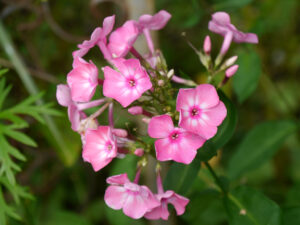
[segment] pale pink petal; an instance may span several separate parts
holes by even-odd
[[[124,204],[124,203],[127,199],[128,195],[125,188],[120,186],[110,186],[106,189],[105,193],[104,198],[106,204],[113,209],[118,210],[122,208]]]
[[[142,15],[139,19],[139,24],[141,27],[143,29],[158,30],[163,28],[167,23],[171,17],[171,14],[164,10],[162,10],[160,11],[154,15],[153,16],[151,15],[145,14],[147,15]]]
[[[218,126],[222,123],[225,118],[227,114],[227,110],[223,102],[221,100],[218,105],[214,107],[203,111],[201,116],[204,121],[208,124],[212,126]]]
[[[253,33],[246,33],[246,37],[244,38],[244,42],[256,44],[259,42],[257,35]]]
[[[110,184],[117,185],[123,185],[128,182],[130,182],[126,173],[123,174],[112,176],[108,178],[107,178],[106,182]]]
[[[77,107],[74,105],[70,105],[68,108],[68,116],[71,123],[71,126],[72,130],[77,131],[80,125],[81,115],[80,111],[78,111]]]
[[[208,27],[210,31],[214,32],[223,36],[226,37],[228,33],[232,33],[232,40],[235,42],[240,43],[244,42],[256,44],[258,43],[258,39],[256,34],[252,33],[244,33],[238,30],[237,29],[233,24],[231,24],[230,18],[228,14],[224,12],[218,12],[212,15],[212,19],[209,23]]]
[[[59,104],[66,107],[73,103],[72,99],[71,98],[70,88],[66,85],[61,84],[57,85],[56,97]]]
[[[150,137],[155,138],[163,138],[167,137],[174,128],[173,122],[171,117],[168,115],[162,115],[160,116],[156,116],[152,118],[148,126],[148,133]]]

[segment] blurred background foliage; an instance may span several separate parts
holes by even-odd
[[[24,201],[15,201],[8,186],[5,186],[5,175],[1,175],[3,198],[0,198],[16,210],[14,218],[6,217],[7,224],[46,225],[86,225],[109,224],[113,225],[138,224],[192,224],[219,225],[228,224],[274,224],[295,225],[300,224],[300,138],[296,126],[300,116],[300,34],[300,0],[137,0],[93,0],[89,1],[75,0],[54,0],[50,1],[28,0],[0,0],[0,35],[1,41],[0,66],[10,70],[0,75],[12,87],[5,99],[5,106],[12,107],[26,98],[43,91],[43,102],[55,102],[55,109],[61,112],[63,116],[51,118],[47,115],[44,124],[36,122],[27,117],[23,118],[30,126],[22,127],[23,131],[36,142],[17,142],[10,140],[10,145],[17,149],[28,159],[25,163],[12,159],[23,171],[16,174],[17,183],[27,187],[31,195],[23,193]],[[134,221],[126,217],[119,211],[113,211],[104,204],[103,197],[106,185],[105,180],[107,176],[127,171],[131,178],[135,171],[136,157],[127,157],[123,160],[115,159],[111,165],[100,172],[94,173],[89,165],[83,162],[80,156],[81,150],[80,136],[71,131],[65,108],[59,107],[56,103],[55,93],[57,83],[65,83],[67,73],[71,70],[72,60],[72,52],[81,41],[89,37],[95,27],[101,26],[103,18],[112,14],[117,14],[117,27],[134,15],[139,15],[145,12],[153,13],[164,8],[172,14],[172,18],[166,28],[156,33],[157,37],[157,44],[161,49],[170,68],[174,68],[177,74],[191,77],[199,83],[204,82],[206,78],[204,69],[201,65],[198,58],[181,34],[186,32],[186,38],[198,48],[202,46],[205,35],[210,34],[213,45],[213,56],[217,54],[222,42],[222,37],[208,32],[207,25],[212,13],[216,11],[227,11],[231,16],[233,24],[242,30],[258,34],[260,42],[257,46],[233,44],[227,55],[238,55],[240,68],[234,79],[225,86],[224,91],[231,99],[237,112],[237,126],[231,139],[211,162],[217,173],[229,176],[233,190],[230,195],[230,201],[224,203],[218,192],[212,189],[214,185],[213,180],[204,165],[195,175],[195,179],[191,188],[173,186],[192,199],[183,217],[172,217],[168,223],[159,222]],[[255,220],[247,220],[233,202],[237,199]],[[104,64],[103,58],[97,50],[93,51],[89,55],[99,66]],[[126,119],[119,115],[118,123],[124,125]],[[173,166],[174,171],[181,171],[185,168]],[[168,177],[169,184],[172,188],[172,177]],[[243,187],[234,188],[242,184],[252,187]],[[13,44],[14,51],[9,50]],[[188,178],[181,183],[189,182]]]

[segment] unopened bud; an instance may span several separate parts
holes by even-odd
[[[167,73],[167,77],[170,78],[174,75],[174,69],[172,69]]]
[[[113,129],[112,132],[113,134],[119,137],[123,137],[124,138],[128,136],[128,132],[124,129]]]
[[[164,81],[162,80],[158,80],[157,84],[158,82],[158,86],[163,86],[164,85]]]
[[[203,47],[204,52],[208,55],[210,54],[211,50],[211,41],[210,36],[207,35],[204,40]]]
[[[222,65],[220,69],[222,70],[227,68],[231,66],[235,63],[238,58],[238,56],[233,56],[231,57],[225,61]]]
[[[225,71],[225,73],[226,77],[230,78],[231,77],[236,73],[239,67],[238,65],[234,65],[230,67]]]
[[[144,152],[145,151],[141,148],[137,148],[134,152],[134,154],[140,157],[143,156]]]
[[[145,117],[141,119],[143,120],[142,121],[147,124],[149,124],[151,119],[149,117]]]
[[[143,108],[139,106],[133,106],[132,108],[131,106],[128,110],[129,113],[133,115],[139,115],[143,113]]]

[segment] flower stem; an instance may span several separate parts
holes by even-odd
[[[220,179],[215,172],[208,162],[206,162],[208,161],[204,162],[209,171],[213,177],[215,181],[216,185],[217,184],[224,194],[225,195],[227,195],[227,192],[222,183]]]

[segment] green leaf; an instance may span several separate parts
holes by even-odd
[[[234,75],[233,80],[233,88],[235,92],[240,103],[241,103],[247,99],[255,90],[256,89],[258,84],[259,78],[262,72],[261,66],[261,62],[260,57],[252,50],[253,51],[248,51],[242,50],[244,51],[241,51],[237,54],[239,58],[238,59],[237,63],[239,66],[239,68],[236,74]]]
[[[253,189],[247,187],[241,186],[236,189],[226,198],[224,203],[229,217],[229,224],[232,225],[281,225],[281,211],[278,205],[274,202],[261,193]]]
[[[21,132],[13,130],[8,127],[4,128],[3,126],[0,126],[0,131],[11,138],[16,140],[26,145],[33,146],[31,147],[36,147],[37,145],[35,141],[28,136]]]
[[[0,84],[0,110],[1,110],[3,106],[3,102],[4,102],[12,87],[11,85],[5,88],[5,79],[1,79]]]
[[[182,194],[186,194],[189,190],[196,178],[201,166],[201,162],[199,157],[197,156],[192,162],[191,164],[187,165],[180,163],[175,163],[177,162],[172,163],[172,164],[164,180],[164,184],[165,190],[173,190],[177,193]]]
[[[220,98],[224,103],[226,107],[227,111],[227,116],[221,125],[221,126],[218,127],[218,131],[216,135],[210,140],[206,142],[204,146],[198,150],[198,154],[202,162],[203,161],[207,161],[217,154],[217,151],[225,145],[230,139],[234,133],[236,127],[237,121],[237,111],[233,103],[227,97],[222,91],[219,91],[219,96]]]
[[[232,158],[230,159],[228,167],[228,175],[232,178],[236,178],[242,174],[259,166],[263,163],[271,158],[274,154],[282,145],[285,140],[288,136],[296,131],[298,127],[294,121],[290,120],[283,120],[281,121],[272,121],[264,122],[258,125],[251,130],[242,141],[236,150]]]
[[[296,225],[300,224],[300,207],[293,207],[291,208],[287,208],[283,209],[283,225]]]
[[[4,68],[6,69],[1,69],[0,72],[0,77],[7,73],[9,70],[10,69]]]

